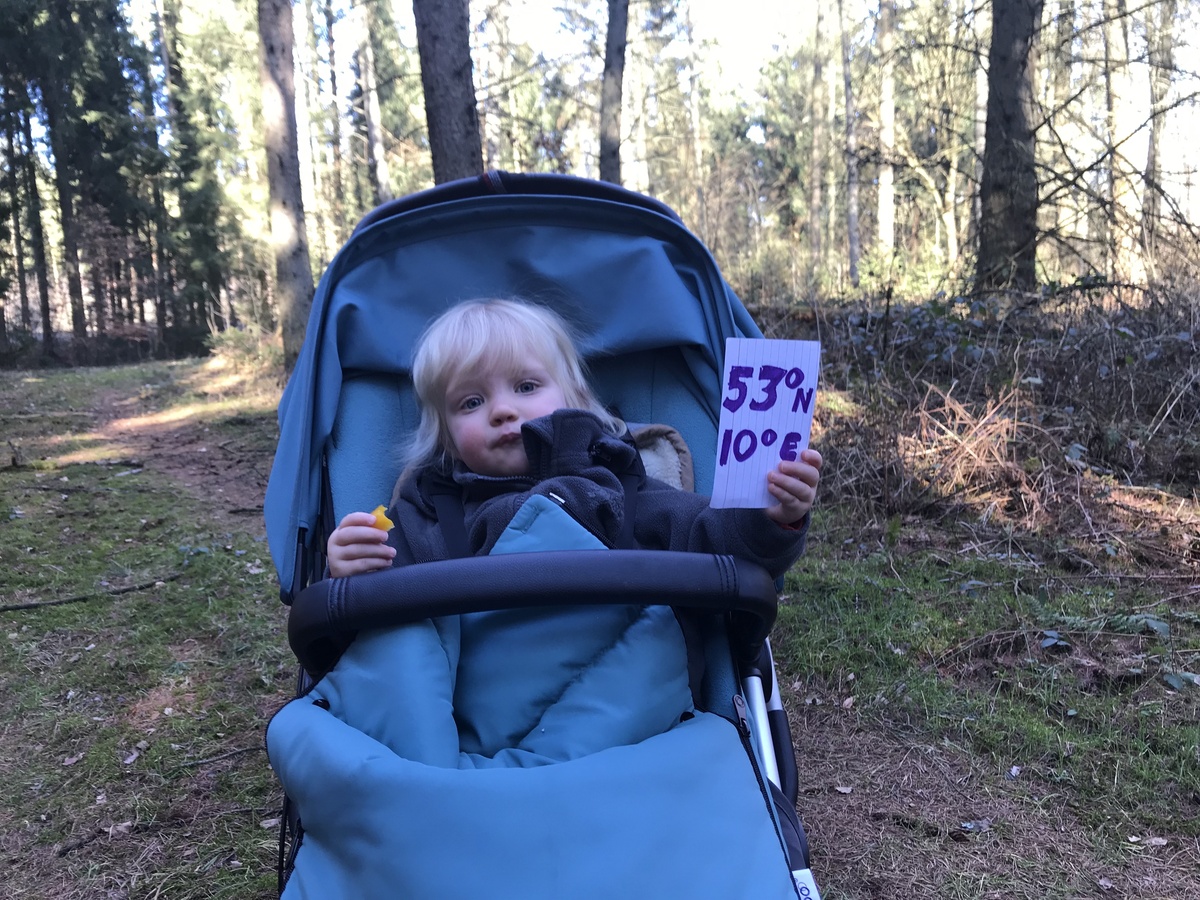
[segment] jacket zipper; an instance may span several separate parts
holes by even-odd
[[[601,534],[594,528],[583,521],[571,511],[564,498],[552,492],[547,492],[546,496],[560,506],[573,520],[604,545],[607,549],[613,549],[614,545],[611,541]]]

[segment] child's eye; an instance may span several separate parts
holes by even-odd
[[[530,393],[534,391],[538,388],[538,383],[531,380],[526,380],[519,383],[516,388],[518,393]]]
[[[482,405],[482,399],[476,395],[465,399],[460,402],[459,407],[460,410],[468,411],[476,409]]]

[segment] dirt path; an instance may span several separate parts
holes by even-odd
[[[172,479],[191,495],[208,503],[215,519],[238,522],[243,529],[255,517],[261,526],[263,501],[274,450],[274,406],[277,400],[265,387],[254,394],[250,410],[230,412],[221,407],[221,394],[214,395],[214,402],[171,409],[165,412],[153,411],[131,398],[109,394],[97,405],[105,439],[121,447],[126,459]]]

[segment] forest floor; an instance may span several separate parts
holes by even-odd
[[[790,575],[773,644],[800,765],[800,807],[811,841],[814,873],[827,900],[879,898],[1200,898],[1200,616],[1200,509],[1194,492],[1126,487],[1082,469],[1074,483],[1073,523],[1022,529],[908,514],[880,516],[824,493],[806,557]],[[291,696],[294,671],[260,516],[274,446],[277,387],[216,363],[190,362],[6,376],[0,392],[0,421],[13,463],[0,468],[6,517],[0,519],[0,623],[10,649],[0,667],[6,688],[0,738],[0,845],[7,895],[15,898],[272,897],[280,792],[266,761],[261,735],[271,714]],[[819,417],[829,439],[850,409],[832,391]]]

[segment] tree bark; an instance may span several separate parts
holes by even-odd
[[[857,112],[852,87],[850,38],[846,28],[843,0],[838,0],[839,29],[841,38],[845,113],[845,153],[847,172],[847,221],[849,273],[851,284],[857,288],[859,281],[858,267],[861,254],[861,246],[859,230],[859,175],[856,120]]]
[[[1150,107],[1149,140],[1144,178],[1144,199],[1142,213],[1142,235],[1146,261],[1152,275],[1158,270],[1158,235],[1161,227],[1163,188],[1159,167],[1159,155],[1165,123],[1165,106],[1172,82],[1174,38],[1173,28],[1176,11],[1176,0],[1165,0],[1156,7],[1146,9],[1146,30],[1147,34],[1151,109]]]
[[[75,197],[72,185],[70,153],[67,149],[68,142],[63,132],[66,117],[61,94],[58,90],[47,91],[43,89],[43,93],[50,144],[55,163],[55,182],[58,196],[60,223],[62,231],[63,265],[66,272],[73,334],[77,339],[86,337],[86,313],[84,303],[80,270],[77,222],[75,214]]]
[[[808,288],[813,291],[821,263],[822,245],[821,235],[822,225],[822,185],[825,173],[825,131],[821,99],[825,85],[822,40],[822,12],[818,3],[814,33],[813,65],[809,107],[812,141],[810,150],[808,196],[809,262],[807,276]]]
[[[988,94],[988,54],[983,51],[984,43],[990,23],[991,0],[974,0],[972,7],[972,23],[978,62],[975,69],[974,187],[972,199],[971,236],[977,247],[981,242],[982,202],[982,187],[986,146],[986,129]]]
[[[1009,0],[993,6],[993,29],[989,54],[987,119],[981,195],[980,245],[977,266],[977,282],[981,288],[1013,287],[1019,290],[1032,290],[1037,283],[1036,268],[1038,189],[1035,162],[1035,142],[1033,116],[1033,80],[1036,52],[1035,42],[1044,0]]]
[[[379,98],[370,23],[371,8],[360,2],[353,11],[358,25],[360,78],[364,104],[364,114],[367,132],[368,170],[374,190],[374,204],[384,203],[394,198],[389,168],[383,141],[382,115]]]
[[[28,216],[35,274],[38,287],[42,337],[42,355],[48,358],[54,355],[54,333],[51,315],[49,281],[45,237],[41,218],[42,204],[37,184],[34,160],[34,147],[29,115],[22,112],[20,116],[23,141],[23,169],[28,207]],[[21,107],[22,111],[28,106],[28,95],[22,90],[25,102]]]
[[[841,174],[833,159],[833,149],[836,141],[838,105],[838,76],[837,63],[841,54],[831,54],[825,67],[824,97],[826,105],[823,140],[825,145],[822,161],[822,171],[825,177],[824,196],[823,200],[825,216],[822,246],[824,255],[818,264],[823,266],[827,273],[837,273],[840,287],[840,260],[837,253],[837,238],[839,234],[839,207],[838,192]]]
[[[413,5],[430,146],[435,182],[439,183],[482,174],[482,150],[469,44],[469,20],[467,0],[413,0]]]
[[[599,171],[601,180],[621,185],[620,161],[622,93],[627,37],[629,0],[608,0],[608,19],[605,50],[605,61],[602,80],[600,119]]]
[[[1108,172],[1108,226],[1107,245],[1109,253],[1108,277],[1128,282],[1140,282],[1146,275],[1140,251],[1140,232],[1142,221],[1141,198],[1136,187],[1142,172],[1134,160],[1144,148],[1145,135],[1141,134],[1142,115],[1134,108],[1129,34],[1131,29],[1132,14],[1128,12],[1124,0],[1104,0],[1105,83],[1107,120],[1106,129]]]
[[[324,7],[330,90],[330,106],[328,112],[331,124],[332,174],[333,187],[330,205],[336,243],[343,238],[345,195],[343,166],[341,120],[337,82],[337,69],[333,34],[335,19],[333,0],[325,0]]]
[[[881,160],[878,176],[877,209],[877,249],[887,270],[895,248],[895,192],[894,188],[895,124],[895,61],[894,54],[895,0],[880,0],[877,41],[881,73],[881,85],[879,115],[879,133]]]
[[[267,153],[271,238],[275,258],[276,286],[285,368],[290,373],[298,357],[312,300],[313,286],[306,235],[299,166],[294,81],[292,0],[258,0],[260,47],[260,80],[262,85],[265,144]]]
[[[1047,155],[1054,182],[1053,188],[1042,196],[1051,206],[1053,253],[1057,278],[1069,272],[1073,254],[1069,239],[1079,237],[1079,225],[1087,220],[1076,206],[1076,190],[1068,173],[1071,163],[1066,151],[1078,129],[1066,114],[1071,99],[1074,59],[1072,48],[1075,37],[1075,0],[1058,0],[1054,18],[1054,48],[1047,63],[1048,76],[1046,105],[1049,147]]]
[[[5,120],[5,130],[8,161],[7,177],[11,206],[16,274],[20,304],[21,323],[24,330],[31,330],[32,323],[25,267],[25,255],[20,217],[22,206],[17,176],[18,162],[16,147],[14,118],[18,115],[15,98],[10,91],[5,91],[8,110]]]
[[[305,0],[305,36],[303,56],[300,68],[304,84],[304,101],[302,105],[308,139],[303,146],[307,151],[306,165],[308,170],[310,195],[312,199],[312,228],[315,238],[310,249],[316,252],[318,270],[323,270],[329,257],[326,241],[327,230],[326,219],[329,207],[323,190],[324,174],[323,159],[324,113],[320,88],[318,40],[316,25],[315,0]]]

